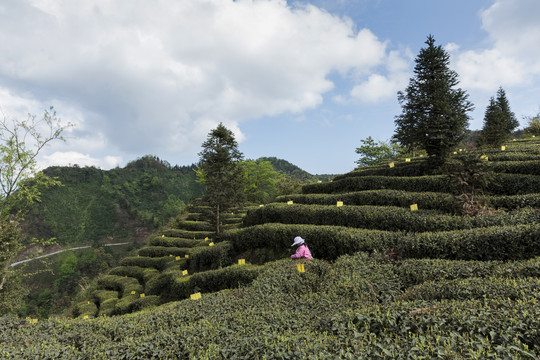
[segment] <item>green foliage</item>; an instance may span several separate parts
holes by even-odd
[[[387,162],[391,161],[398,155],[400,151],[400,147],[396,144],[380,141],[376,141],[370,137],[361,140],[363,145],[356,149],[356,153],[360,155],[360,159],[355,162],[360,166],[369,166],[378,165]]]
[[[394,139],[408,149],[414,149],[419,146],[426,150],[431,164],[435,167],[442,165],[451,152],[464,138],[469,119],[468,112],[473,109],[473,105],[467,100],[468,96],[464,90],[455,87],[459,84],[457,73],[449,69],[450,57],[441,45],[435,45],[435,39],[430,35],[426,40],[427,47],[421,49],[415,61],[414,77],[410,79],[409,84],[405,92],[398,92],[398,99],[402,108],[402,114],[395,118],[396,128]]]
[[[528,126],[524,129],[524,133],[529,136],[540,136],[540,112],[534,116],[527,117],[528,122]]]
[[[496,99],[492,97],[489,104],[486,109],[484,119],[484,123],[479,140],[479,145],[500,146],[511,137],[512,131],[520,125],[516,118],[514,113],[510,109],[509,103],[506,97],[506,95],[501,86],[498,90]]]
[[[280,177],[284,177],[279,172],[275,171],[271,163],[262,159],[254,160],[247,159],[241,163],[242,169],[243,167],[246,200],[255,203],[264,204],[274,199],[277,194],[277,183]]]
[[[345,206],[305,205],[295,204],[291,205],[281,204],[272,204],[250,211],[244,221],[245,226],[250,226],[268,223],[327,225],[344,226],[352,228],[377,229],[388,231],[405,231],[410,232],[443,231],[477,228],[481,227],[535,223],[540,221],[540,210],[534,209],[525,209],[509,213],[504,212],[483,214],[472,217],[455,216],[428,210],[415,211],[405,208],[386,206]]]

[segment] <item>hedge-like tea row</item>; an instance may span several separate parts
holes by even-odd
[[[176,238],[197,239],[199,240],[207,238],[205,237],[209,237],[211,238],[214,234],[214,232],[210,231],[191,231],[179,229],[167,229],[163,231],[163,235],[167,237]]]
[[[121,260],[120,265],[125,266],[134,266],[146,268],[153,268],[162,271],[169,266],[171,262],[176,261],[174,257],[167,256],[155,258],[142,256],[135,257],[126,257]]]
[[[99,312],[99,316],[111,316],[115,314],[116,304],[117,304],[119,300],[116,296],[116,298],[110,298],[101,303],[100,304]]]
[[[423,160],[415,160],[411,162],[397,161],[394,162],[394,167],[390,168],[388,164],[358,168],[348,173],[335,176],[332,181],[337,181],[345,178],[363,176],[385,176],[408,177],[413,177],[422,176],[428,174],[430,170],[426,161],[422,159]]]
[[[138,251],[138,254],[142,257],[156,257],[175,256],[173,257],[179,256],[183,257],[190,252],[191,248],[170,247],[164,246],[145,246]]]
[[[89,318],[92,318],[96,316],[99,310],[98,310],[97,306],[94,302],[89,300],[85,300],[84,302],[81,302],[75,305],[73,309],[73,316],[76,317],[80,317],[82,318],[86,316]]]
[[[404,177],[369,176],[361,177],[351,177],[327,183],[321,183],[304,185],[301,191],[305,194],[318,193],[333,193],[383,189],[408,190],[413,189],[419,192],[442,192],[451,193],[453,188],[448,177],[443,175],[436,176]],[[537,192],[540,187],[540,176],[532,175],[496,173],[492,182],[487,186],[485,190],[487,194],[500,195],[510,195],[525,194]]]
[[[144,284],[150,279],[158,274],[160,272],[156,269],[152,268],[147,268],[135,266],[119,266],[110,270],[109,273],[110,275],[125,276],[135,278],[140,282],[138,283]]]
[[[213,229],[213,226],[209,223],[205,221],[192,221],[186,220],[179,223],[178,227],[183,230],[193,231],[197,232],[198,231],[204,231],[202,232],[210,231],[210,233]]]
[[[493,207],[500,209],[500,208],[511,209],[526,208],[524,207],[540,208],[540,193],[529,193],[531,194],[515,195],[486,196],[485,198],[488,204]]]
[[[92,294],[93,300],[99,304],[100,304],[109,299],[114,298],[118,299],[118,291],[112,290],[97,290]]]
[[[540,175],[540,156],[537,157],[539,158],[535,160],[521,161],[508,161],[488,162],[487,169],[496,173],[526,174],[535,175]]]
[[[493,260],[526,259],[540,255],[540,224],[535,224],[493,227],[465,230],[438,232],[412,233],[407,234],[387,231],[359,229],[335,226],[296,225],[277,224],[271,223],[232,231],[224,233],[224,239],[233,243],[236,252],[241,252],[247,249],[262,248],[267,248],[276,250],[289,249],[294,237],[301,236],[305,239],[313,255],[318,258],[333,260],[342,255],[354,253],[360,251],[371,252],[375,250],[383,252],[393,249],[403,258],[432,258],[474,260]]]
[[[121,298],[128,295],[134,290],[138,295],[144,289],[135,278],[117,276],[115,275],[106,275],[98,279],[97,284],[98,290],[102,289],[107,290],[113,290],[118,292],[118,297]]]
[[[174,276],[170,281],[170,287],[166,296],[169,300],[181,300],[187,298],[192,294],[196,292],[208,293],[209,292],[215,292],[224,289],[233,289],[250,283],[258,276],[261,271],[261,267],[252,265],[233,265],[224,268],[197,273],[189,276]]]
[[[214,246],[195,247],[190,252],[188,262],[188,266],[190,273],[214,269],[230,265],[231,261],[231,255],[232,243],[225,241],[214,244]]]
[[[244,221],[245,226],[250,226],[268,223],[327,225],[394,231],[411,231],[415,232],[436,231],[444,231],[493,226],[512,225],[540,222],[540,210],[528,209],[521,210],[510,213],[500,213],[481,215],[471,217],[446,215],[437,213],[431,210],[413,211],[401,207],[349,206],[302,205],[294,204],[290,205],[278,204],[271,204],[249,212]]]
[[[412,192],[400,190],[367,190],[355,192],[336,194],[300,194],[281,196],[274,201],[279,202],[287,202],[291,200],[296,204],[317,205],[336,205],[338,201],[342,201],[346,205],[363,205],[396,206],[408,208],[412,204],[418,204],[419,209],[426,209],[437,210],[452,213],[459,213],[459,206],[453,195],[444,193],[434,192]]]
[[[403,177],[373,176],[347,177],[340,180],[324,183],[319,183],[304,185],[302,188],[302,194],[323,193],[335,193],[371,190],[387,189],[400,190],[409,190],[413,189],[419,192],[452,192],[451,184],[446,176],[437,176]]]
[[[424,283],[430,281],[453,280],[467,278],[486,278],[490,276],[512,278],[540,277],[540,256],[532,259],[519,261],[468,261],[437,259],[407,259],[394,268],[402,283],[404,288]]]
[[[158,236],[154,236],[150,237],[147,245],[152,246],[176,247],[179,248],[190,248],[195,246],[204,245],[204,240],[197,240],[182,238],[167,237],[163,237],[160,235]]]
[[[540,298],[540,278],[535,277],[521,278],[503,278],[492,277],[488,278],[473,278],[446,280],[429,281],[407,289],[401,297],[405,301],[418,300],[452,300],[456,299],[461,300],[489,298],[516,299],[524,299],[530,297]]]
[[[130,295],[118,300],[115,304],[114,310],[112,312],[113,315],[120,315],[138,311],[142,309],[147,307],[160,305],[161,301],[159,296],[151,295],[142,297],[138,294],[134,295]]]

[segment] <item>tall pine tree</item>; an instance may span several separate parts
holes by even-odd
[[[244,199],[244,184],[243,171],[240,165],[243,155],[238,149],[238,145],[234,137],[233,133],[220,123],[217,128],[211,131],[208,135],[207,139],[202,145],[203,150],[199,154],[200,158],[199,167],[197,171],[200,181],[206,185],[205,193],[202,198],[203,202],[211,207],[213,214],[213,221],[218,235],[222,234],[222,214],[232,207],[240,205]]]
[[[501,87],[498,89],[496,99],[492,97],[489,104],[486,109],[484,119],[484,123],[479,140],[479,145],[499,146],[511,137],[511,132],[520,125],[514,114],[510,109],[509,103],[506,97],[505,91]]]
[[[398,99],[402,108],[402,112],[395,120],[396,128],[393,139],[410,150],[420,147],[425,149],[433,166],[437,167],[443,164],[446,158],[457,144],[464,138],[469,120],[468,112],[473,110],[473,105],[468,100],[468,96],[465,91],[455,87],[459,84],[457,73],[449,69],[449,55],[440,45],[436,46],[434,37],[429,35],[426,42],[427,47],[421,49],[415,61],[414,77],[409,80],[409,85],[404,92],[398,92]]]

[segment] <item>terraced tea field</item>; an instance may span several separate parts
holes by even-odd
[[[381,166],[363,168],[335,177],[333,181],[304,186],[302,194],[281,197],[273,204],[245,209],[247,213],[230,214],[230,228],[217,240],[201,214],[202,208],[193,207],[191,213],[174,227],[152,236],[147,245],[100,280],[75,309],[75,319],[52,319],[35,323],[24,319],[4,318],[0,320],[0,338],[2,358],[101,359],[231,359],[399,359],[477,359],[494,358],[538,359],[540,349],[540,142],[530,139],[507,143],[505,150],[472,151],[473,156],[487,156],[486,168],[493,172],[493,180],[485,189],[490,210],[477,216],[461,216],[447,175],[430,175],[423,158]],[[301,273],[287,255],[294,236],[304,237],[316,259],[300,261],[306,271]]]

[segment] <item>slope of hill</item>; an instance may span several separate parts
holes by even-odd
[[[385,166],[363,168],[335,178],[330,182],[305,185],[302,194],[281,197],[275,204],[248,209],[241,226],[227,230],[222,238],[212,238],[197,208],[170,229],[152,237],[149,244],[100,281],[75,310],[80,319],[39,321],[3,318],[0,325],[10,331],[0,332],[4,358],[61,357],[148,359],[199,358],[219,359],[228,358],[327,358],[384,359],[407,358],[537,358],[540,354],[540,232],[539,212],[540,166],[539,141],[528,140],[508,143],[505,150],[476,151],[475,156],[486,155],[495,177],[487,190],[492,211],[472,217],[460,215],[448,176],[424,176],[423,159],[418,158]],[[293,238],[298,235],[306,239],[316,258],[310,262],[285,260]],[[147,307],[142,313],[110,318],[100,316],[132,312]],[[185,298],[157,308],[150,307]]]
[[[48,175],[57,178],[62,182],[62,186],[44,190],[41,201],[28,214],[23,225],[28,237],[45,238],[54,237],[60,245],[83,244],[97,244],[105,242],[123,242],[137,237],[137,230],[147,233],[181,211],[183,207],[193,199],[202,195],[203,187],[195,181],[194,166],[173,167],[153,156],[145,156],[123,167],[106,171],[91,167],[52,167],[43,171]]]

